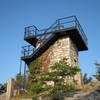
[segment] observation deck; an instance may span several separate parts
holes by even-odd
[[[67,17],[59,19],[58,19],[48,28],[40,30],[35,26],[33,25],[34,26],[29,26],[25,28],[24,40],[28,42],[30,45],[22,47],[22,50],[23,54],[21,58],[23,60],[28,64],[32,61],[39,57],[44,51],[45,53],[45,50],[51,46],[54,42],[62,36],[69,36],[76,45],[78,49],[78,51],[88,50],[88,45],[87,38],[77,18],[75,17],[77,16],[69,16],[71,17]],[[39,42],[40,42],[40,45],[37,49],[36,47],[36,43]]]

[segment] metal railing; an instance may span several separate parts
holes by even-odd
[[[35,48],[31,45],[26,45],[28,46],[23,46],[22,49],[22,56],[26,57],[27,56],[31,55],[35,50]]]
[[[35,26],[33,26],[35,25],[31,26],[25,28],[25,32],[24,37],[34,36],[35,37],[39,40],[42,41],[40,40],[45,40],[49,38],[52,34],[53,32],[60,31],[64,29],[69,29],[74,27],[77,28],[78,32],[79,30],[79,33],[83,40],[86,46],[87,44],[88,46],[87,38],[78,20],[76,17],[77,16],[69,16],[71,17],[67,17],[59,19],[58,19],[48,28],[40,30]],[[30,46],[28,47],[25,48],[27,49],[23,48],[26,50],[24,50],[26,54],[30,55],[28,54],[30,54],[29,51],[31,50],[28,50]],[[27,52],[29,53],[26,53]]]
[[[34,26],[31,26],[25,27],[24,37],[35,36],[37,35],[37,31],[38,31],[37,27],[33,25]]]
[[[82,37],[82,38],[86,45],[88,44],[87,41],[86,35],[85,34],[77,18],[75,17],[77,16],[69,16],[71,17],[67,17],[56,20],[49,28],[44,29],[40,30],[35,26],[34,25],[32,26],[25,27],[25,32],[24,36],[26,37],[33,36],[37,37],[39,39],[43,36],[45,35],[46,38],[46,34],[47,35],[53,32],[58,31],[62,29],[71,28],[72,27],[76,27],[78,29],[79,33]]]

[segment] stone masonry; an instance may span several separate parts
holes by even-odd
[[[11,100],[12,95],[13,97],[14,87],[14,79],[10,78],[9,77],[7,84],[7,92],[2,94],[1,96],[0,94],[0,100]]]
[[[66,36],[62,37],[56,41],[55,42],[55,43],[48,48],[49,49],[45,51],[39,58],[39,59],[42,63],[43,67],[43,70],[45,70],[49,68],[50,66],[56,62],[57,62],[62,59],[65,58],[69,59],[68,60],[69,65],[73,66],[74,67],[79,67],[78,54],[78,50],[76,46],[73,42],[70,37]],[[78,83],[81,87],[82,83],[82,78],[81,78],[82,76],[80,71],[75,77],[76,80],[78,80]],[[37,46],[39,45],[38,43]]]

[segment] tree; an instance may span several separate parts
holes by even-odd
[[[18,90],[20,90],[24,88],[24,79],[23,74],[22,76],[19,72],[16,76],[15,84],[15,88]]]
[[[100,65],[97,61],[95,64],[97,70],[95,75],[94,76],[99,82],[100,80]]]
[[[65,76],[73,78],[72,79],[72,83],[75,83],[75,81],[74,77],[80,69],[78,67],[74,67],[69,65],[68,66],[67,59],[65,58],[56,63],[47,70],[49,71],[42,71],[42,67],[41,63],[37,61],[33,61],[29,66],[29,74],[30,72],[29,76],[31,85],[30,84],[30,89],[29,89],[31,94],[33,98],[33,100],[36,100],[36,97],[39,95],[43,96],[41,97],[48,100],[62,100],[65,95],[71,92],[75,89],[73,84],[69,84],[68,82],[64,82],[64,81],[66,78],[67,77]]]
[[[2,85],[0,82],[0,89]]]
[[[29,88],[29,92],[31,95],[33,100],[37,100],[36,99],[37,94],[41,91],[42,87],[42,82],[40,81],[40,77],[38,77],[42,75],[41,74],[42,68],[41,70],[42,66],[42,64],[38,61],[37,60],[33,61],[28,67],[29,77],[29,83],[28,84]]]
[[[83,83],[86,84],[90,83],[92,81],[92,77],[89,77],[88,79],[87,74],[86,72],[83,77]]]
[[[5,93],[7,90],[7,83],[3,83],[5,84],[0,84],[0,93]]]

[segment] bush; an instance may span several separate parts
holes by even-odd
[[[24,88],[24,76],[19,73],[16,75],[15,86],[16,89],[20,89]]]
[[[34,85],[32,85],[32,86],[29,91],[29,92],[31,95],[33,100],[36,100],[36,95],[40,92],[42,88],[42,84],[38,83],[34,83]]]
[[[75,89],[74,85],[65,84],[67,85],[61,84],[57,84],[53,87],[49,87],[49,90],[47,87],[47,91],[42,94],[42,98],[46,100],[63,100],[65,96],[71,96],[71,93],[75,91]]]
[[[94,76],[99,82],[100,80],[100,64],[96,62],[96,64],[95,62],[96,68],[97,70],[95,75]]]
[[[87,74],[86,72],[83,77],[83,83],[86,84],[90,83],[92,81],[92,77],[89,77],[88,79]]]
[[[52,66],[50,67],[51,69],[51,71],[47,70],[49,71],[44,71],[43,73],[42,69],[42,65],[41,63],[37,61],[33,61],[29,66],[29,81],[31,84],[29,90],[29,91],[32,96],[33,100],[36,100],[38,95],[41,95],[44,100],[46,99],[49,100],[49,99],[52,100],[62,100],[66,94],[68,94],[73,91],[75,90],[75,86],[71,84],[69,84],[65,82],[64,81],[66,77],[66,76],[71,77],[72,77],[73,81],[72,79],[73,84],[75,82],[74,77],[80,69],[78,67],[74,67],[69,65],[68,66],[67,59],[65,58],[60,61],[56,63]],[[50,83],[51,82],[55,84],[48,85],[48,83]]]

